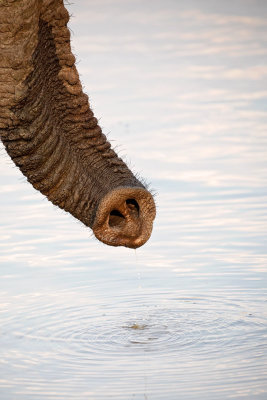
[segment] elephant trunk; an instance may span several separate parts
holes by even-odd
[[[82,88],[75,65],[75,60],[70,48],[70,36],[67,24],[69,16],[61,0],[21,0],[17,2],[9,1],[0,6],[0,45],[1,49],[0,72],[0,135],[9,155],[34,187],[46,196],[51,202],[68,212],[93,229],[96,237],[105,243],[115,246],[121,245],[133,248],[141,246],[150,236],[155,215],[155,205],[152,196],[111,148],[96,119],[89,105],[88,96],[82,92]]]
[[[150,193],[146,190],[142,188],[122,188],[120,187],[108,193],[100,202],[93,225],[93,230],[96,237],[103,242],[110,245],[117,246],[121,245],[132,248],[136,248],[141,246],[147,241],[151,234],[153,222],[155,215],[155,208],[153,199]]]

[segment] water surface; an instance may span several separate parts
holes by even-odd
[[[226,1],[222,3],[206,1],[103,1],[91,3],[80,1],[67,6],[71,13],[72,42],[85,91],[89,92],[91,104],[105,132],[133,169],[148,178],[156,192],[158,213],[152,238],[145,246],[137,250],[107,247],[96,241],[88,230],[70,216],[51,205],[25,181],[1,148],[0,171],[0,400],[72,399],[161,400],[267,399],[267,305],[266,301],[267,167],[266,104],[267,96],[266,3],[262,1]]]

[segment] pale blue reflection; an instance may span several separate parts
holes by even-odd
[[[25,181],[1,148],[0,165],[0,396],[1,400],[25,399],[123,399],[178,400],[265,399],[267,395],[266,374],[267,356],[266,301],[267,167],[266,104],[267,96],[266,3],[259,0],[251,1],[141,1],[101,0],[97,2],[80,1],[67,6],[71,13],[72,42],[83,84],[104,131],[135,171],[148,178],[156,192],[158,213],[152,239],[138,251],[107,247],[96,241],[88,230],[70,216],[51,205]]]

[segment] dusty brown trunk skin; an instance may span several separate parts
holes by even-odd
[[[41,192],[56,205],[67,211],[93,229],[97,238],[105,243],[116,246],[121,245],[136,248],[146,242],[151,233],[155,210],[154,199],[111,148],[89,106],[88,96],[83,93],[75,65],[75,60],[70,48],[70,34],[66,25],[69,18],[61,0],[0,0],[0,136],[11,158],[35,188]]]

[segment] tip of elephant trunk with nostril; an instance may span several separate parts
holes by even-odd
[[[109,245],[116,246],[123,246],[131,248],[136,248],[142,246],[149,238],[151,234],[156,211],[154,200],[152,196],[146,189],[134,187],[135,188],[128,187],[124,188],[122,187],[114,190],[107,194],[101,201],[98,207],[96,215],[92,229],[97,239]]]

